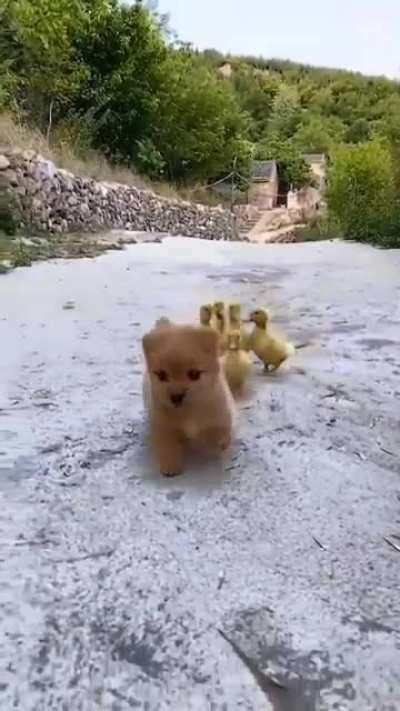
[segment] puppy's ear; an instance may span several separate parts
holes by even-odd
[[[219,355],[220,337],[217,332],[210,328],[205,327],[198,329],[198,337],[201,349],[208,355],[217,358]]]
[[[152,355],[159,350],[161,342],[164,338],[163,328],[153,328],[149,333],[145,334],[142,340],[142,344],[145,357],[147,362],[151,359]]]

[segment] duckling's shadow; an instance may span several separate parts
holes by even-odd
[[[253,373],[252,384],[253,388],[256,390],[261,380],[267,386],[268,384],[275,385],[283,385],[297,376],[305,376],[307,372],[303,367],[291,364],[290,365],[286,365],[276,370],[267,371],[267,370],[261,368]]]

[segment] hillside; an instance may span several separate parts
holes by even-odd
[[[174,40],[164,20],[140,2],[125,5],[113,0],[5,0],[0,10],[0,110],[12,111],[20,123],[27,124],[45,135],[51,147],[67,147],[80,159],[95,149],[113,165],[130,168],[152,180],[168,182],[178,186],[206,185],[230,173],[233,165],[245,179],[254,159],[275,159],[285,180],[296,187],[303,185],[310,178],[302,154],[324,152],[333,159],[337,147],[351,149],[377,142],[393,164],[390,182],[397,190],[400,137],[400,86],[386,78],[372,78],[349,72],[304,66],[288,61],[250,57],[227,57],[214,50],[199,52]],[[231,76],[225,77],[219,69],[226,61],[231,64]],[[390,194],[382,202],[394,202]],[[373,174],[380,166],[370,166]]]
[[[251,115],[251,136],[257,143],[264,142],[274,133],[284,140],[291,139],[303,152],[329,152],[332,144],[341,142],[352,144],[368,140],[375,134],[391,137],[400,112],[400,87],[398,83],[383,77],[369,77],[343,70],[335,70],[299,64],[286,60],[267,59],[251,57],[223,56],[213,50],[208,50],[201,55],[207,63],[217,69],[225,64],[230,65],[231,71],[230,81],[243,109]]]

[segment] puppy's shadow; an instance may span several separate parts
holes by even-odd
[[[186,459],[184,473],[179,476],[171,478],[161,476],[156,465],[145,437],[129,459],[129,465],[135,479],[141,480],[146,487],[157,489],[173,495],[183,491],[201,495],[221,488],[230,476],[231,472],[231,451],[221,458],[207,458],[195,452],[190,452]]]

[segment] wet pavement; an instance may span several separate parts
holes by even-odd
[[[400,252],[380,252],[360,245],[333,243],[261,246],[172,239],[160,244],[141,244],[91,260],[44,262],[0,278],[0,708],[5,711],[125,711],[129,709],[189,711],[325,711],[394,711],[400,709]],[[162,314],[192,321],[200,303],[220,298],[239,300],[247,307],[268,304],[280,329],[298,343],[311,339],[313,346],[300,352],[277,376],[267,376],[255,365],[251,396],[240,404],[235,444],[224,463],[192,462],[185,477],[162,481],[154,472],[147,453],[141,393],[141,334]]]

